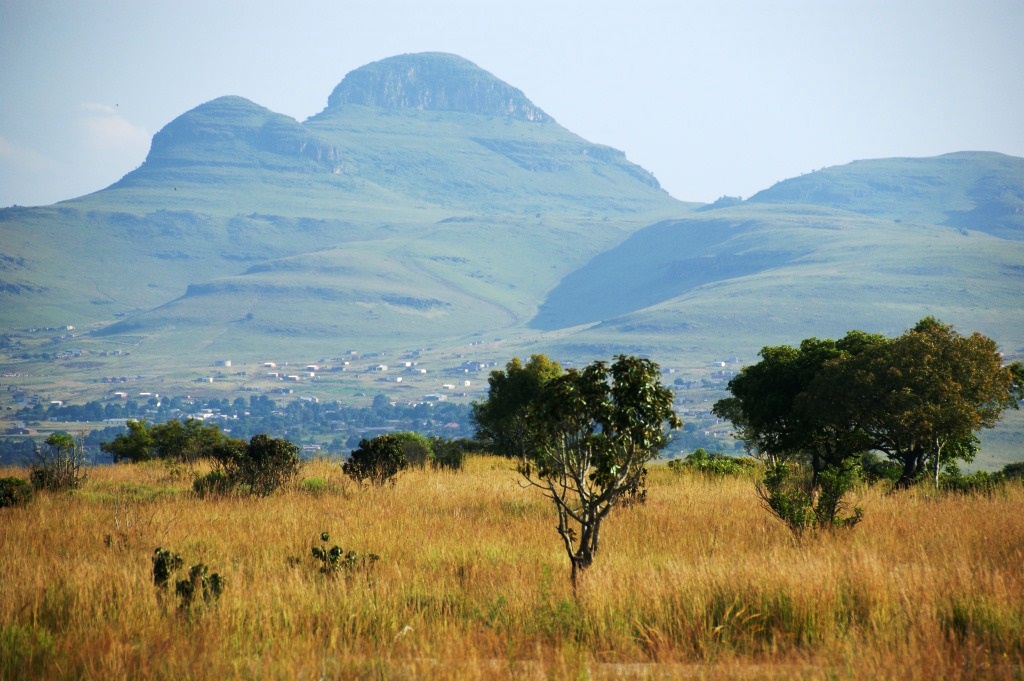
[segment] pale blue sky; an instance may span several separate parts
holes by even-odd
[[[515,86],[567,128],[592,141],[615,146],[654,174],[679,199],[710,201],[724,194],[747,196],[789,176],[862,158],[933,155],[960,150],[991,150],[1024,157],[1024,0],[900,1],[783,0],[734,2],[578,1],[416,1],[384,0],[319,2],[0,0],[0,206],[45,204],[95,191],[112,183],[144,161],[152,135],[178,115],[217,96],[236,94],[302,121],[322,109],[331,90],[347,72],[378,59],[407,52],[442,51],[459,54]]]

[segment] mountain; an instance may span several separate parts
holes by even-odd
[[[107,189],[50,206],[0,209],[0,361],[6,369],[90,394],[97,392],[95,371],[157,377],[180,386],[219,357],[251,362],[271,356],[334,357],[352,347],[389,351],[425,347],[452,349],[483,343],[495,358],[542,351],[575,362],[626,352],[647,354],[663,363],[702,362],[730,353],[750,358],[762,345],[839,334],[853,328],[896,335],[926,315],[993,336],[1009,353],[1024,351],[1024,160],[993,153],[965,152],[930,158],[857,161],[784,181],[751,197],[703,205],[678,201],[619,150],[584,140],[561,126],[521,91],[460,57],[437,52],[387,58],[349,72],[329,95],[324,110],[301,123],[240,97],[224,96],[184,112],[155,135],[146,162]],[[130,350],[131,358],[56,366],[41,357],[68,348]],[[77,327],[63,338],[24,328]]]
[[[95,325],[95,334],[144,344],[153,353],[224,352],[231,348],[277,348],[311,339],[335,338],[340,343],[416,343],[434,339],[452,339],[517,325],[534,314],[538,300],[562,275],[654,219],[687,210],[619,150],[588,142],[561,127],[519,91],[455,55],[430,53],[389,58],[349,73],[331,94],[326,109],[301,124],[240,97],[222,97],[184,113],[156,134],[144,164],[104,191],[48,207],[0,211],[4,253],[13,259],[2,273],[6,300],[0,314],[2,327]]]

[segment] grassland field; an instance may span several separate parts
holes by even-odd
[[[949,496],[924,489],[888,496],[882,488],[859,487],[852,496],[866,516],[853,530],[796,538],[759,505],[753,478],[709,478],[653,467],[646,505],[614,509],[604,526],[600,552],[574,598],[551,504],[532,489],[523,488],[510,461],[476,455],[461,472],[407,470],[391,488],[359,489],[345,477],[336,461],[307,461],[295,482],[271,497],[198,498],[191,491],[194,470],[157,463],[93,467],[81,489],[67,494],[40,493],[25,507],[0,510],[0,679],[682,678],[807,679],[1021,679],[1024,657],[1024,486],[1008,486],[989,496]],[[174,580],[200,561],[227,580],[221,598],[182,609],[174,591],[154,587],[152,555],[157,546],[178,553],[185,563]],[[381,557],[332,577],[321,573],[310,548],[323,545],[321,531],[344,550]],[[26,474],[21,469],[1,469],[0,476]]]

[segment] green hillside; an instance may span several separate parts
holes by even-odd
[[[958,152],[931,158],[901,158],[859,161],[822,170],[782,181],[750,198],[748,202],[755,204],[807,204],[835,208],[880,218],[943,225],[984,232],[1007,239],[1024,240],[1024,159],[988,152]]]

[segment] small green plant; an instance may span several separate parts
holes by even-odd
[[[318,564],[318,571],[326,576],[333,577],[343,573],[347,579],[361,571],[366,577],[368,582],[372,581],[372,574],[375,566],[379,559],[378,555],[371,553],[360,554],[354,550],[345,551],[339,546],[335,545],[328,549],[326,544],[331,540],[328,531],[320,534],[321,545],[312,547],[311,552],[314,559]]]
[[[201,594],[204,603],[208,605],[216,602],[222,593],[225,586],[225,580],[217,573],[208,574],[208,568],[202,562],[190,567],[188,578],[178,581],[176,585],[176,593],[180,599],[179,608],[187,611],[192,605],[196,597]]]
[[[157,546],[152,557],[154,585],[161,589],[166,589],[171,575],[182,566],[183,562],[180,556]]]
[[[202,562],[190,567],[188,577],[176,582],[175,592],[179,599],[179,611],[189,611],[197,597],[201,595],[203,602],[208,605],[215,603],[221,595],[226,585],[225,579],[217,573],[210,574],[207,567]],[[172,575],[183,566],[184,562],[180,556],[168,550],[158,547],[152,557],[154,585],[164,593],[167,589]]]
[[[31,501],[33,494],[33,489],[31,484],[27,481],[21,478],[15,477],[8,477],[4,478],[0,478],[0,508],[23,506],[27,504]]]

